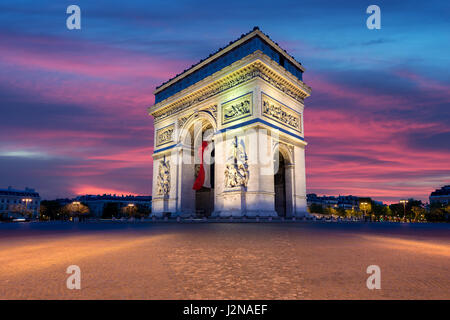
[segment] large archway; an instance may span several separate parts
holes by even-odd
[[[274,197],[275,195],[274,204],[274,208],[279,217],[292,217],[294,214],[293,209],[294,211],[294,165],[292,162],[292,156],[290,150],[286,145],[278,143],[274,151]]]
[[[181,204],[180,211],[186,214],[200,218],[209,216],[214,212],[215,194],[215,188],[214,142],[215,124],[214,119],[204,112],[201,112],[191,118],[185,125],[180,136],[180,142],[183,146],[182,168],[181,173],[182,182],[179,195]],[[200,171],[201,157],[201,150],[203,141],[207,142],[207,146],[204,150],[203,155],[203,166],[205,174],[204,182],[200,189],[196,190],[193,189],[194,183]]]
[[[274,181],[275,203],[275,210],[280,217],[286,217],[286,179],[285,160],[281,152],[277,152],[279,153],[275,155],[279,158],[273,160],[278,161],[278,170],[276,170],[274,177]]]
[[[205,173],[205,181],[203,186],[199,190],[195,190],[195,213],[196,217],[210,217],[214,209],[214,185],[215,181],[214,148],[214,141],[213,137],[209,137],[205,135],[211,128],[212,131],[212,126],[208,126],[202,130],[202,141],[207,141],[208,145],[204,152],[204,158],[203,165]],[[195,167],[195,179],[197,178],[200,168],[200,164],[196,162]],[[200,149],[200,147],[193,149]]]

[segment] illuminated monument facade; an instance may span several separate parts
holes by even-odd
[[[152,211],[155,216],[228,216],[272,216],[295,217],[306,215],[305,150],[303,123],[304,99],[310,95],[311,89],[302,82],[303,66],[294,59],[257,28],[158,87],[155,92],[155,104],[149,108],[149,114],[154,117],[154,135]]]

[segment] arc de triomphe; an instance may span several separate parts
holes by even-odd
[[[304,67],[256,27],[252,31],[158,87],[155,92],[155,104],[147,110],[154,118],[154,136],[152,206],[152,213],[157,216],[168,214],[175,216],[280,216],[289,217],[306,215],[305,146],[303,123],[304,99],[310,95],[311,89],[301,81]]]

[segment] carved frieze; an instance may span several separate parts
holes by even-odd
[[[299,132],[303,131],[302,130],[301,125],[301,115],[293,110],[274,99],[263,93],[262,94],[262,114],[267,117],[280,123],[286,126]]]
[[[212,105],[210,106],[206,109],[206,110],[211,113],[216,120],[217,122],[217,105]]]
[[[288,87],[282,83],[283,82],[278,81],[266,73],[265,73],[261,71],[261,72],[258,73],[258,77],[259,77],[263,80],[272,85],[284,93],[290,96],[296,100],[302,103],[303,103],[303,100],[304,96],[298,94],[293,91]]]
[[[178,128],[182,128],[187,121],[192,116],[190,115],[186,115],[181,117],[178,119]]]
[[[221,105],[222,117],[222,124],[226,124],[235,121],[252,115],[252,92],[245,95],[237,98],[236,98]]]
[[[197,95],[179,102],[169,109],[160,111],[154,114],[155,123],[160,121],[190,107],[226,90],[251,80],[256,77],[260,78],[296,100],[302,103],[305,95],[291,89],[291,86],[287,86],[284,81],[281,81],[272,76],[266,67],[265,67],[259,62],[253,64],[238,74],[219,82],[208,90],[204,90],[201,95]]]
[[[165,144],[173,141],[174,125],[175,124],[171,124],[171,125],[165,127],[157,130],[156,135],[156,146],[158,147]]]

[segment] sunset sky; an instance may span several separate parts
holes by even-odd
[[[155,87],[257,26],[305,66],[304,82],[312,88],[312,96],[305,101],[305,139],[307,143],[307,191],[327,195],[352,194],[389,202],[408,197],[426,200],[431,191],[450,182],[450,3],[443,1],[348,1],[344,4],[339,1],[110,1],[1,1],[0,7],[0,189],[10,185],[16,188],[33,187],[46,199],[84,194],[151,194],[153,118],[147,115],[146,108],[153,104]],[[75,3],[81,7],[81,30],[69,31],[66,27],[66,7]],[[366,26],[366,7],[375,3],[381,7],[381,30],[368,30]]]

